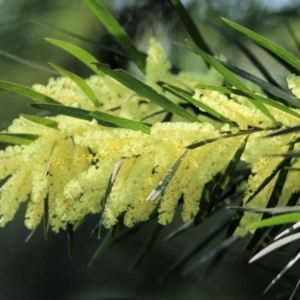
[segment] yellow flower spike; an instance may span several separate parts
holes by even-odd
[[[22,147],[20,146],[8,146],[5,151],[0,151],[0,180],[1,180],[12,174],[17,171],[22,162],[22,152],[24,151]]]
[[[12,220],[15,214],[19,207],[20,203],[25,202],[31,190],[31,185],[30,166],[25,164],[22,168],[15,172],[6,182],[1,188],[0,205],[0,227],[2,227],[8,222]]]

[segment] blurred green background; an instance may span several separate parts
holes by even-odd
[[[127,239],[121,241],[109,249],[92,267],[88,267],[88,261],[100,243],[95,237],[91,238],[89,234],[98,220],[98,216],[91,216],[75,233],[73,261],[68,259],[67,234],[63,232],[59,234],[50,233],[47,241],[43,239],[42,225],[38,228],[29,242],[23,244],[29,232],[23,225],[25,208],[23,204],[15,220],[0,230],[0,299],[179,299],[287,299],[293,288],[299,275],[295,268],[263,297],[262,291],[290,258],[288,253],[275,255],[253,265],[248,266],[249,253],[240,252],[241,245],[232,248],[210,273],[206,274],[207,265],[185,278],[181,278],[179,271],[159,285],[156,278],[180,255],[202,237],[225,214],[224,210],[206,223],[168,242],[163,242],[164,237],[181,224],[180,211],[171,226],[163,229],[159,239],[143,263],[134,272],[127,271],[154,224],[150,223]],[[101,61],[109,63],[116,67],[132,67],[124,61],[108,52],[101,50],[101,45],[119,50],[98,21],[82,1],[70,0],[1,0],[0,5],[0,50],[46,67],[48,62],[54,62],[84,77],[88,77],[91,72],[74,58],[44,41],[45,37],[60,39],[79,45],[93,54]],[[239,51],[223,37],[199,21],[209,21],[221,27],[246,43],[246,45],[255,51],[277,80],[283,84],[287,73],[262,51],[222,23],[221,16],[240,23],[263,35],[289,50],[297,52],[297,46],[289,33],[285,22],[291,25],[300,42],[299,25],[300,1],[269,1],[202,1],[184,1],[191,12],[208,44],[219,54],[224,54],[232,64],[256,74],[255,70]],[[153,35],[164,44],[174,65],[185,70],[204,70],[203,63],[195,56],[184,49],[174,45],[173,41],[183,42],[188,36],[181,26],[176,15],[164,1],[112,1],[103,1],[119,19],[126,29],[142,50],[146,51],[148,38]],[[0,55],[0,79],[29,86],[38,83],[46,84],[51,74],[14,61],[4,55]],[[2,130],[21,113],[38,113],[29,107],[30,99],[0,93],[0,126]],[[55,29],[54,25],[94,41],[94,44],[73,37]],[[205,253],[223,239],[221,234],[199,254],[196,258]]]

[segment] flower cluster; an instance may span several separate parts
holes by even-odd
[[[48,86],[34,85],[34,89],[56,100],[65,105],[87,109],[93,111],[97,109],[122,117],[138,121],[150,115],[148,120],[152,125],[150,135],[137,131],[127,129],[103,127],[95,121],[86,121],[64,116],[51,117],[58,123],[58,128],[51,128],[20,117],[8,128],[7,133],[20,133],[35,134],[40,136],[28,146],[10,146],[0,153],[0,180],[4,181],[0,191],[0,226],[3,226],[13,218],[21,203],[28,200],[25,223],[30,230],[36,228],[45,212],[45,203],[47,203],[50,225],[55,232],[66,228],[67,224],[74,224],[84,218],[87,214],[103,211],[103,224],[108,228],[116,224],[122,215],[126,226],[132,226],[137,222],[147,220],[152,212],[157,208],[160,223],[164,225],[171,222],[179,200],[183,200],[182,220],[188,222],[202,209],[199,203],[204,186],[216,175],[223,172],[245,139],[243,135],[219,140],[191,150],[186,150],[187,146],[194,143],[220,137],[222,133],[209,123],[188,123],[179,118],[167,123],[161,123],[162,115],[150,116],[162,109],[148,99],[142,99],[127,88],[108,76],[93,76],[85,81],[93,91],[99,102],[99,108],[92,103],[74,82],[67,78],[62,77],[50,80]],[[244,202],[279,162],[280,158],[267,155],[286,152],[289,143],[297,139],[297,133],[266,139],[261,138],[267,131],[250,134],[241,160],[251,164],[253,174],[249,180]],[[163,92],[156,82],[161,81],[192,90],[196,83],[220,85],[222,78],[214,69],[210,69],[207,74],[181,72],[177,75],[171,74],[169,70],[171,66],[162,47],[152,39],[147,62],[145,82],[159,92]],[[261,113],[248,102],[231,99],[216,92],[195,90],[195,99],[206,104],[237,124],[240,129],[246,129],[250,126],[264,128],[272,127],[274,121]],[[296,174],[291,172],[288,177],[280,201],[284,205],[289,196],[300,189]],[[253,199],[250,206],[264,206],[276,181],[276,176],[262,192]],[[276,120],[287,126],[293,125],[296,121],[292,118],[287,118],[281,111],[268,107]],[[162,185],[163,178],[174,168],[174,163],[181,158],[178,168],[164,188],[153,197],[148,197]],[[289,77],[289,85],[296,96],[299,88],[296,77]],[[237,233],[244,234],[243,227],[251,221],[252,215],[246,214]],[[114,174],[112,189],[107,198],[106,189]],[[180,101],[170,94],[166,94],[173,102]]]

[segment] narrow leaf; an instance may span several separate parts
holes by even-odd
[[[175,9],[179,16],[188,33],[189,33],[192,39],[197,46],[204,51],[209,54],[213,54],[212,50],[210,49],[204,40],[190,15],[187,11],[183,5],[180,0],[170,0],[171,3]]]
[[[191,114],[181,107],[174,103],[164,96],[160,94],[152,88],[143,82],[131,75],[127,72],[123,70],[113,70],[107,65],[97,63],[96,65],[99,70],[107,75],[111,76],[113,78],[142,97],[144,97],[150,100],[170,112],[180,116],[191,122],[200,122],[200,120]]]
[[[281,216],[276,216],[257,222],[251,224],[247,226],[248,231],[249,230],[266,227],[274,226],[282,224],[292,223],[300,221],[300,213],[288,213],[290,214],[279,215]]]
[[[221,136],[215,138],[209,139],[199,142],[194,143],[187,146],[185,147],[188,149],[193,149],[209,144],[220,140],[234,137],[239,136],[245,135],[253,133],[260,131],[261,130],[247,130],[249,131],[244,131],[232,134],[225,134]]]
[[[51,69],[38,64],[26,59],[23,59],[17,56],[11,54],[4,51],[0,50],[0,55],[2,55],[14,61],[16,61],[23,64],[33,68],[39,70],[55,75],[59,75],[59,73]]]
[[[236,38],[231,34],[228,33],[222,29],[223,28],[218,27],[210,22],[205,21],[201,23],[205,24],[204,25],[208,26],[220,34],[224,37],[229,41],[231,45],[234,44],[252,63],[261,73],[269,82],[278,87],[279,87],[278,83],[274,80],[267,69],[257,58],[250,49],[251,48],[247,47],[244,43],[242,43],[238,37]]]
[[[183,273],[182,276],[185,276],[192,272],[196,269],[202,265],[210,259],[214,257],[218,254],[229,248],[233,243],[237,242],[240,238],[239,236],[232,236],[223,241],[223,242],[203,256],[198,260],[190,265]]]
[[[286,50],[267,39],[242,26],[235,23],[224,18],[222,18],[223,21],[232,27],[241,32],[249,37],[254,41],[277,56],[285,61],[294,69],[298,70],[297,74],[299,74],[300,68],[300,60],[295,57],[287,51]]]
[[[149,252],[153,245],[157,239],[159,234],[163,227],[163,226],[156,222],[155,221],[155,225],[152,231],[146,240],[140,251],[136,257],[134,261],[129,270],[130,271],[134,270],[140,263],[145,257]]]
[[[200,49],[194,44],[186,39],[186,43],[199,55],[212,66],[222,75],[224,76],[224,77],[230,84],[238,89],[243,90],[241,91],[251,92],[247,86],[241,81],[236,77],[235,77],[231,71],[230,71],[217,61]],[[258,101],[254,101],[251,99],[249,99],[254,106],[264,114],[269,117],[269,118],[274,119],[272,115],[266,107],[255,97],[254,99]]]
[[[185,223],[177,228],[169,234],[164,238],[164,241],[167,241],[175,237],[188,230],[192,228],[194,228],[194,224],[192,220],[191,222],[189,222]]]
[[[259,194],[262,189],[273,179],[278,172],[286,166],[289,162],[287,159],[283,159],[271,172],[270,175],[266,177],[260,185],[250,196],[247,201],[247,205],[257,194]]]
[[[29,134],[24,134],[6,133],[1,133],[0,136],[0,143],[4,143],[16,145],[29,145],[40,136],[37,135]]]
[[[96,96],[91,88],[87,83],[87,82],[80,77],[73,73],[68,71],[61,67],[52,63],[49,64],[54,68],[60,73],[64,76],[75,82],[82,91],[88,98],[89,100],[93,102],[96,107],[98,107],[101,105],[100,104]]]
[[[265,208],[266,209],[260,208],[243,207],[237,206],[229,206],[226,208],[238,211],[256,213],[262,213],[277,214],[281,214],[293,212],[299,212],[300,214],[300,207],[283,207]]]
[[[111,228],[107,233],[104,238],[101,242],[98,248],[93,255],[89,263],[90,268],[93,264],[105,251],[112,243],[114,238],[113,237],[113,228]]]
[[[36,229],[36,228],[32,230],[31,231],[27,237],[24,242],[25,243],[29,242],[29,241],[33,235]]]
[[[87,5],[89,6],[92,11],[102,23],[123,49],[143,73],[145,73],[146,63],[146,57],[138,50],[120,24],[117,21],[109,12],[105,7],[94,0],[84,0]]]
[[[92,112],[84,109],[73,107],[61,105],[49,104],[45,104],[33,103],[35,104],[31,104],[31,106],[36,108],[45,110],[60,115],[58,114],[69,116],[75,118],[91,121],[93,120],[93,118],[90,114]],[[117,127],[116,125],[104,121],[98,120],[98,124],[103,126],[110,127]]]
[[[272,281],[269,286],[265,289],[264,293],[265,293],[280,279],[284,273],[294,265],[300,258],[300,252],[299,252],[296,257],[291,260],[286,266]]]
[[[276,131],[265,136],[264,137],[264,138],[277,136],[291,133],[296,133],[300,131],[300,125],[295,125],[297,126],[294,126],[281,130]]]
[[[168,184],[171,180],[172,178],[175,174],[183,160],[187,154],[189,150],[185,150],[185,151],[178,159],[175,163],[168,171],[164,176],[157,186],[149,195],[146,200],[148,201],[152,201],[156,200],[158,196],[162,194]]]
[[[221,173],[217,173],[211,180],[205,183],[201,197],[199,203],[199,210],[194,219],[194,226],[196,226],[202,223],[205,219],[207,215],[210,211],[211,210],[212,194],[214,188],[216,184],[216,182],[219,178]]]
[[[25,86],[20,85],[4,81],[0,81],[0,90],[15,94],[16,94],[30,98],[39,102],[46,103],[60,104],[59,103],[59,102],[49,97],[37,92],[32,89]]]
[[[224,218],[211,227],[200,240],[196,242],[193,246],[188,248],[183,254],[179,256],[177,260],[166,270],[162,273],[158,280],[160,282],[162,282],[166,277],[172,273],[194,255],[199,252],[213,239],[226,227],[232,218],[232,214],[229,214]]]
[[[102,112],[98,111],[93,111],[95,112],[90,113],[91,116],[98,120],[110,123],[111,124],[117,125],[119,127],[133,130],[137,131],[141,131],[146,134],[150,134],[150,127],[142,123],[119,117]]]
[[[34,123],[35,123],[48,127],[55,129],[57,129],[59,123],[53,120],[45,118],[46,117],[41,117],[33,115],[29,115],[21,114],[20,116]]]
[[[216,203],[217,203],[220,198],[222,193],[232,178],[234,172],[238,164],[246,146],[247,141],[249,136],[246,136],[237,150],[234,154],[225,170],[221,175],[217,183],[212,192],[210,203],[210,209],[212,209]]]
[[[217,60],[217,61],[237,75],[247,80],[252,82],[261,87],[264,91],[269,93],[276,97],[277,99],[279,98],[283,100],[285,100],[281,102],[295,108],[300,108],[300,103],[292,98],[291,95],[286,92],[280,88],[278,88],[275,86],[255,76],[250,73],[224,62]]]
[[[281,239],[273,243],[266,247],[255,255],[254,258],[253,256],[249,262],[250,263],[251,263],[255,261],[269,253],[279,248],[296,240],[299,240],[300,238],[300,233],[297,233]]]
[[[164,84],[163,87],[167,90],[172,92],[177,96],[186,101],[193,104],[194,105],[205,111],[223,123],[227,123],[232,126],[234,126],[236,125],[229,120],[224,117],[216,111],[212,109],[207,105],[198,101],[193,98],[192,99],[192,94],[185,91],[181,89],[174,86],[168,84]]]
[[[274,240],[277,240],[283,237],[284,236],[289,234],[294,231],[300,227],[300,222],[298,222],[296,223],[287,229],[282,232],[278,235],[276,236]]]
[[[73,55],[74,56],[82,62],[88,67],[95,73],[98,75],[102,76],[104,74],[98,70],[91,62],[97,62],[98,60],[93,56],[86,51],[79,47],[64,41],[48,38],[45,40],[52,44],[57,46]]]

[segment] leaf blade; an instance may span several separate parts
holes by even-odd
[[[223,18],[221,19],[230,26],[246,35],[247,36],[260,45],[282,59],[290,65],[293,69],[298,70],[297,74],[300,70],[300,60],[281,47],[277,45],[271,41],[242,26],[235,23],[227,19]]]
[[[51,98],[40,93],[35,91],[32,89],[28,87],[17,84],[4,81],[0,81],[0,90],[4,90],[4,91],[23,96],[30,98],[34,100],[42,103],[46,103],[59,104],[59,102]]]
[[[128,88],[135,92],[139,95],[148,99],[162,107],[168,111],[175,114],[180,116],[191,122],[200,122],[200,120],[185,110],[181,107],[177,105],[161,94],[160,94],[152,88],[143,82],[139,80],[127,72],[123,70],[117,69],[119,70],[112,70],[109,66],[104,64],[96,63],[97,68],[102,72],[109,76],[110,76]]]
[[[119,117],[108,114],[99,111],[95,111],[90,113],[90,116],[94,117],[96,119],[109,123],[116,125],[119,127],[129,129],[136,131],[141,131],[146,134],[150,134],[151,131],[149,126],[143,124],[143,123],[132,121],[132,120]]]
[[[98,70],[91,62],[95,62],[99,61],[96,58],[86,51],[79,47],[67,42],[55,39],[49,38],[45,38],[46,41],[68,52],[74,56],[82,62],[96,74],[102,76],[103,76],[103,73]]]
[[[85,2],[110,33],[120,45],[126,52],[131,59],[139,68],[145,74],[146,64],[146,59],[144,55],[138,50],[131,40],[127,34],[114,17],[110,14],[108,10],[106,10],[104,6],[100,4],[93,0],[84,0]]]

